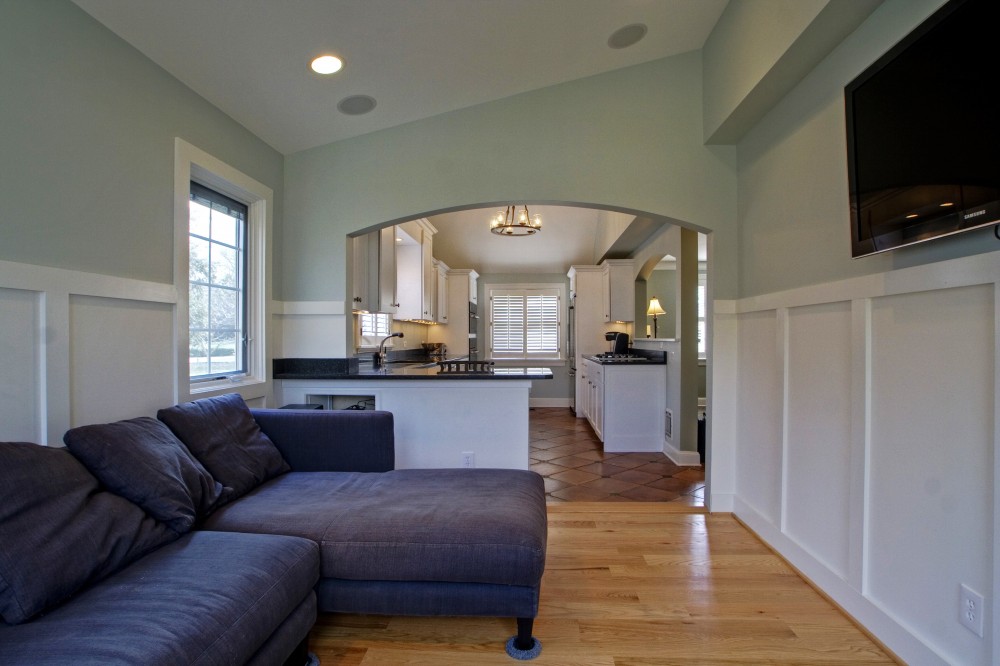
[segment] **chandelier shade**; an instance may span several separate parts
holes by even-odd
[[[531,215],[526,205],[522,206],[519,212],[516,205],[512,205],[503,210],[498,210],[490,219],[490,232],[502,236],[527,236],[540,232],[542,224],[541,217],[538,213]]]

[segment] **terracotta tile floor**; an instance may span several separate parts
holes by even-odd
[[[548,502],[599,501],[682,502],[691,506],[704,506],[704,471],[702,467],[679,467],[662,453],[604,453],[601,445],[586,419],[578,418],[567,408],[532,408],[529,415],[530,467],[544,477]]]

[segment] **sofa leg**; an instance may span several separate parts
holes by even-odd
[[[308,666],[318,662],[308,649],[308,634],[296,647],[284,662],[282,666]]]
[[[541,642],[532,636],[533,618],[517,618],[517,635],[510,638],[507,642],[506,647],[506,651],[508,655],[515,659],[522,660],[528,660],[533,659],[539,655],[541,651]]]

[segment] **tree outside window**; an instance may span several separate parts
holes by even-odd
[[[191,182],[189,240],[189,353],[190,377],[195,380],[246,373],[246,232],[247,206],[196,183]]]

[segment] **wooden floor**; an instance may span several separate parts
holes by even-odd
[[[885,664],[894,662],[845,617],[728,514],[706,515],[703,509],[672,503],[578,503],[549,504],[549,542],[535,635],[543,644],[542,654],[532,663],[589,666],[745,665]],[[515,664],[502,649],[507,638],[515,632],[514,620],[494,618],[428,618],[322,615],[312,635],[311,647],[324,666],[413,664],[444,665]]]

